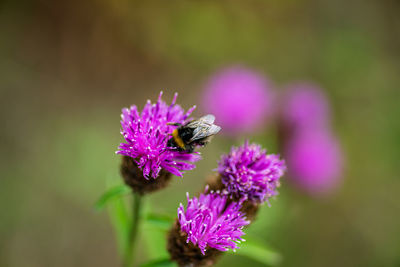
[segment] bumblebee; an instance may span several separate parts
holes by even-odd
[[[214,115],[209,114],[198,119],[189,122],[184,125],[177,123],[171,123],[170,125],[180,126],[172,131],[172,137],[168,141],[167,146],[177,149],[179,151],[184,151],[192,153],[197,146],[205,146],[210,140],[212,136],[218,133],[222,128],[214,124],[215,119]]]

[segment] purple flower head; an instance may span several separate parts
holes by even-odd
[[[203,107],[207,112],[215,115],[224,132],[232,135],[251,132],[263,126],[272,112],[272,94],[269,82],[261,75],[251,70],[241,67],[231,67],[222,70],[211,77],[206,86],[203,98]]]
[[[238,248],[237,243],[245,240],[240,237],[245,234],[242,230],[245,225],[249,224],[240,210],[241,206],[238,202],[233,202],[226,208],[227,197],[216,193],[201,194],[199,198],[194,197],[190,199],[187,193],[187,210],[181,203],[178,209],[178,218],[182,231],[187,234],[187,242],[191,242],[199,247],[204,256],[207,246],[222,251],[227,251],[229,248],[234,250]]]
[[[282,116],[285,123],[292,129],[296,131],[306,129],[311,127],[314,128],[323,128],[330,124],[330,110],[328,101],[325,95],[321,89],[315,85],[304,83],[300,83],[298,84],[294,84],[288,87],[288,90],[284,96],[282,107],[283,107]]]
[[[342,166],[342,154],[337,140],[328,133],[323,131],[308,131],[298,135],[292,140],[288,144],[286,148],[287,163],[289,167],[290,177],[299,187],[314,195],[323,195],[332,192],[340,182]]]
[[[193,162],[200,159],[200,156],[174,150],[167,147],[167,142],[172,132],[176,126],[167,125],[170,123],[184,123],[188,118],[195,107],[190,108],[186,113],[182,107],[176,104],[177,93],[175,94],[171,105],[167,105],[161,98],[163,93],[160,92],[158,100],[154,105],[149,100],[140,114],[136,105],[133,105],[129,108],[122,109],[121,122],[121,133],[124,137],[126,142],[120,144],[117,154],[125,155],[133,158],[137,164],[139,168],[143,170],[143,175],[147,180],[149,176],[156,179],[161,169],[163,169],[177,176],[182,176],[182,171],[194,169],[195,165],[187,162]]]
[[[280,184],[279,180],[286,169],[285,162],[280,159],[278,155],[268,154],[258,144],[249,144],[246,140],[245,144],[239,147],[233,147],[230,153],[222,156],[217,169],[221,176],[221,179],[227,190],[230,195],[244,200],[248,200],[259,203],[262,203],[268,200],[269,198],[278,194],[277,189]]]

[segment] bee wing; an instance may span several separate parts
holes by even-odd
[[[185,125],[186,127],[193,128],[195,129],[204,125],[211,126],[215,120],[215,116],[210,114],[208,114],[196,120],[191,121]]]
[[[221,129],[221,127],[213,124],[213,126],[212,124],[208,131],[209,133],[209,135],[214,135],[218,133]]]
[[[206,115],[200,118],[199,121],[201,121],[208,124],[213,124],[215,120],[215,116],[211,114],[207,114],[209,115]]]
[[[190,140],[190,142],[207,137],[217,134],[221,129],[222,128],[218,126],[213,124],[211,125],[203,125],[200,127],[196,128],[193,132],[193,136]]]
[[[200,120],[194,120],[190,122],[185,125],[185,127],[187,127],[195,129],[199,127],[202,123]]]

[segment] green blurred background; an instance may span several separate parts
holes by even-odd
[[[208,76],[220,67],[240,63],[260,71],[273,80],[277,90],[287,83],[298,80],[311,80],[325,88],[334,109],[334,128],[341,141],[346,163],[343,185],[335,195],[328,198],[315,199],[298,192],[283,180],[280,196],[262,209],[259,220],[249,229],[250,234],[255,235],[284,256],[281,266],[400,266],[400,174],[398,168],[400,153],[400,94],[400,2],[396,0],[369,1],[359,0],[331,0],[166,1],[99,0],[95,1],[3,0],[0,4],[0,69],[1,119],[0,238],[0,266],[118,266],[119,262],[113,230],[106,212],[94,212],[93,204],[106,188],[108,177],[118,177],[120,156],[113,154],[121,140],[119,120],[120,108],[133,104],[143,105],[146,99],[155,99],[162,89],[167,103],[175,91],[180,93],[178,101],[186,108],[199,103],[202,87]],[[215,166],[220,154],[228,150],[231,142],[221,135],[214,139],[213,144],[202,150],[204,159],[182,179],[176,178],[169,188],[150,197],[151,204],[158,210],[174,213],[179,202],[184,201],[186,190],[194,194],[204,184],[204,178]],[[227,255],[218,266],[258,266],[256,262],[237,256]],[[276,153],[274,128],[253,138]],[[146,246],[139,245],[139,262],[147,261]]]

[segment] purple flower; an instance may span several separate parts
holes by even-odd
[[[280,159],[278,155],[268,154],[258,144],[249,144],[246,140],[245,144],[239,147],[233,147],[228,155],[223,155],[219,161],[217,170],[220,173],[222,182],[225,186],[229,194],[238,198],[255,202],[262,203],[268,200],[269,198],[278,194],[277,189],[280,184],[279,180],[286,169],[285,162]]]
[[[203,107],[206,112],[214,114],[218,120],[218,124],[222,126],[223,132],[234,135],[238,134],[251,132],[261,127],[267,121],[267,117],[271,115],[272,111],[272,94],[269,83],[263,76],[249,69],[237,66],[224,69],[212,76],[206,86],[203,98]]]
[[[161,92],[157,101],[154,105],[149,100],[140,114],[136,105],[133,105],[129,108],[122,109],[121,122],[121,133],[124,137],[126,142],[120,144],[117,154],[125,155],[133,158],[137,164],[139,168],[143,170],[143,175],[147,180],[149,176],[156,179],[161,169],[163,169],[177,176],[182,176],[182,171],[194,169],[195,165],[187,162],[193,162],[200,159],[200,155],[195,155],[184,152],[178,152],[167,147],[167,142],[172,132],[175,127],[167,124],[170,123],[184,123],[188,118],[195,107],[190,108],[186,113],[182,107],[176,104],[177,93],[175,94],[171,105],[167,105],[164,101],[161,100],[162,92]]]
[[[236,242],[245,241],[240,237],[245,234],[242,230],[245,225],[250,224],[240,211],[241,205],[233,201],[225,210],[227,200],[227,196],[220,195],[216,193],[201,194],[199,198],[194,197],[190,199],[187,193],[187,210],[181,203],[178,209],[178,219],[180,224],[181,230],[187,234],[187,242],[191,242],[199,247],[204,256],[207,246],[221,251],[225,251],[229,249],[237,249],[238,247]]]
[[[306,83],[300,83],[298,84],[294,84],[288,87],[288,91],[284,95],[282,103],[283,110],[282,111],[282,116],[285,124],[291,129],[295,131],[311,128],[323,128],[330,124],[330,112],[328,100],[322,90],[318,87],[314,85]]]
[[[301,188],[314,195],[321,195],[332,192],[337,186],[340,181],[342,166],[342,154],[338,143],[336,139],[328,133],[323,131],[307,131],[294,137],[288,144],[286,150],[287,163],[289,168],[290,178]]]

